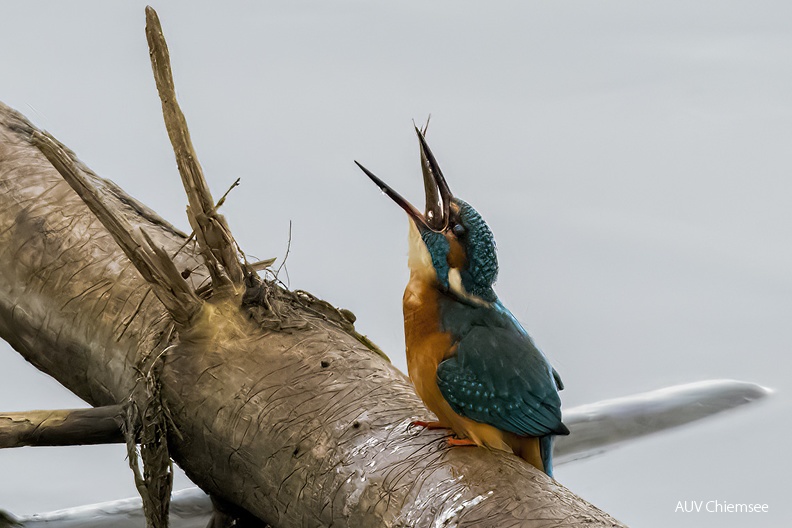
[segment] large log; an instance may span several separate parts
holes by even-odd
[[[215,497],[243,509],[274,526],[423,526],[448,524],[484,526],[619,526],[618,522],[514,456],[477,448],[448,448],[443,433],[408,428],[410,421],[428,416],[406,377],[364,341],[341,315],[309,296],[292,294],[269,282],[254,295],[220,295],[208,299],[195,314],[175,320],[164,289],[144,280],[128,256],[142,248],[121,250],[113,237],[36,147],[42,136],[23,116],[0,104],[0,335],[29,361],[95,407],[125,403],[148,378],[141,365],[159,364],[157,381],[172,432],[168,442],[172,456],[194,482]],[[108,181],[99,178],[66,153],[99,201],[112,210],[132,234],[142,230],[152,247],[170,256],[193,289],[203,292],[210,274],[217,281],[219,271],[204,267],[207,251]]]

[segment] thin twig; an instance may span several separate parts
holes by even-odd
[[[275,273],[275,279],[277,280],[279,274],[281,270],[285,265],[289,255],[292,237],[292,220],[289,221],[288,240],[287,245],[286,252],[282,261]],[[286,270],[287,280],[289,280],[288,274],[288,270]]]
[[[221,197],[215,205],[213,209],[215,212],[224,204],[227,197],[232,190],[236,187],[240,185],[241,178],[237,178],[227,190]]]
[[[195,231],[191,231],[191,232],[185,241],[176,251],[172,256],[172,258],[175,258],[195,237]]]

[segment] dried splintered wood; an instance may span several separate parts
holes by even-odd
[[[131,227],[111,208],[106,205],[97,191],[87,180],[73,159],[52,136],[45,132],[37,131],[32,134],[33,143],[46,157],[107,229],[130,260],[150,285],[155,294],[178,324],[188,325],[194,316],[201,310],[202,303],[176,269],[174,264],[167,255],[153,247],[147,249],[133,236]]]
[[[189,221],[195,233],[208,267],[212,271],[214,259],[218,262],[234,286],[241,287],[245,273],[238,257],[238,247],[223,216],[219,214],[204,176],[191,140],[185,117],[177,102],[168,49],[156,11],[150,7],[146,7],[146,34],[150,51],[151,64],[160,98],[166,127],[175,155],[179,172],[189,201],[188,212]],[[223,285],[221,276],[213,276],[213,285],[219,290]]]
[[[31,446],[63,446],[104,444],[125,442],[120,426],[123,409],[120,405],[94,408],[63,410],[46,410],[8,413],[0,413],[0,448],[9,448]]]

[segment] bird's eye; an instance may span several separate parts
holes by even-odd
[[[457,236],[463,236],[466,230],[465,227],[461,224],[456,223],[452,228],[452,232]]]

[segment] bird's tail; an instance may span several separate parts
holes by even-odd
[[[552,456],[554,436],[550,435],[539,438],[541,459],[543,464],[545,473],[552,478],[553,477]]]
[[[552,462],[553,436],[534,437],[511,435],[507,440],[514,453],[521,458],[541,471],[544,471],[548,476],[553,477],[552,466]]]

